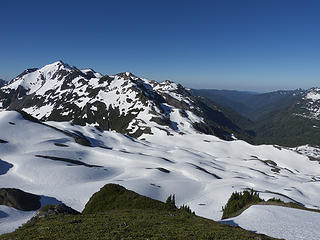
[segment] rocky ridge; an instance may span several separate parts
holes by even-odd
[[[40,68],[34,68],[26,70],[0,89],[0,108],[11,110],[21,110],[42,121],[71,121],[75,124],[82,125],[90,124],[104,130],[115,130],[138,138],[143,134],[153,134],[157,133],[170,135],[200,132],[216,135],[226,139],[231,139],[231,133],[240,131],[219,109],[212,105],[209,106],[189,93],[182,85],[170,81],[158,82],[138,77],[129,72],[125,72],[110,76],[98,73],[91,69],[82,70],[59,61]]]

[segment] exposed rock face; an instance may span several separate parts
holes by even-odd
[[[30,219],[25,225],[29,226],[33,226],[37,220],[44,218],[61,214],[66,215],[73,215],[80,214],[79,212],[69,207],[64,204],[59,204],[55,205],[47,205],[43,207],[37,212],[35,216]]]
[[[35,218],[40,218],[54,215],[63,214],[80,214],[79,212],[75,210],[70,207],[69,207],[64,204],[59,204],[55,205],[47,205],[41,208],[34,217]]]
[[[27,211],[31,211],[39,209],[41,206],[40,200],[40,196],[33,194],[25,192],[19,189],[9,188],[0,188],[0,205],[4,205],[15,208],[19,210]]]

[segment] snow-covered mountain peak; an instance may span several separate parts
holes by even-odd
[[[139,77],[129,72],[124,72],[111,76],[100,74],[91,69],[80,70],[58,60],[41,68],[28,70],[18,76],[7,85],[1,88],[6,96],[4,100],[0,98],[1,108],[22,110],[43,121],[71,121],[76,124],[84,125],[90,124],[106,130],[114,130],[137,137],[147,134],[161,133],[167,135],[194,133],[199,131],[211,134],[216,134],[227,139],[231,135],[229,127],[237,129],[226,116],[219,116],[219,123],[214,124],[215,118],[209,123],[204,115],[215,116],[211,111],[216,111],[216,108],[207,107],[204,113],[198,105],[197,101],[182,85],[169,81],[159,82]],[[225,126],[219,126],[226,123],[228,131],[225,131]]]
[[[58,61],[57,61],[51,64],[49,64],[41,68],[42,71],[51,71],[65,69],[70,70],[70,71],[75,69],[75,67],[69,66],[71,65],[65,63],[60,60]]]
[[[138,77],[132,73],[130,72],[122,72],[120,73],[119,73],[111,77],[120,78],[122,78],[126,80],[136,80],[140,78]]]
[[[13,90],[17,90],[22,88],[24,90],[21,96],[23,95],[36,93],[38,91],[46,84],[52,85],[52,81],[57,81],[62,80],[62,78],[70,73],[79,71],[78,69],[62,62],[63,61],[58,61],[51,64],[46,65],[41,68],[34,68],[25,70],[24,72],[12,80],[4,87],[2,89],[7,92],[11,92]],[[49,90],[49,86],[48,87]]]
[[[309,90],[308,91],[306,95],[305,94],[305,99],[308,99],[312,101],[316,101],[320,100],[320,88],[313,88]]]
[[[295,115],[297,115],[305,118],[317,120],[320,120],[320,88],[316,87],[306,90],[302,95],[302,96],[296,105],[297,109]]]

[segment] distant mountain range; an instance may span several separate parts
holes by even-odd
[[[244,129],[250,130],[253,134],[252,138],[248,140],[254,143],[273,143],[282,145],[293,146],[308,144],[320,145],[320,88],[313,88],[306,90],[301,89],[286,91],[277,91],[263,94],[248,92],[243,92],[223,90],[191,90],[194,95],[205,97],[225,111],[226,115],[232,119],[237,124]]]
[[[211,100],[216,103],[225,107],[229,107],[240,114],[254,121],[266,113],[283,108],[291,104],[294,100],[299,98],[304,92],[303,90],[282,91],[278,91],[266,93],[260,93],[240,91],[228,90],[204,89],[202,90],[192,90],[193,94],[205,97]]]

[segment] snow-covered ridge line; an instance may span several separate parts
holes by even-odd
[[[319,120],[320,118],[320,88],[310,88],[305,94],[302,99],[299,103],[301,106],[302,111],[303,109],[303,114],[299,114],[302,116],[310,119],[314,119]]]
[[[202,111],[196,104],[191,94],[181,85],[167,80],[160,83],[153,80],[138,77],[129,72],[120,73],[112,76],[102,75],[91,69],[81,70],[59,61],[37,69],[31,69],[24,72],[0,89],[8,96],[3,101],[0,94],[0,107],[6,109],[17,109],[22,110],[42,121],[72,121],[79,125],[92,124],[106,130],[111,129],[137,137],[147,134],[153,134],[161,132],[168,135],[194,133],[202,129],[209,129],[205,122]]]
[[[312,90],[311,88],[307,94],[306,94],[305,98],[314,101],[320,100],[320,88],[312,88]]]

